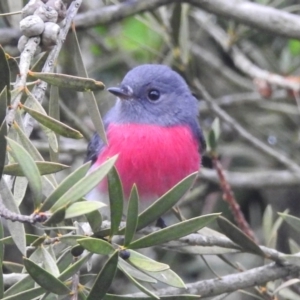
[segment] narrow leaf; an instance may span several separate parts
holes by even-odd
[[[18,162],[25,175],[28,180],[30,188],[33,194],[34,205],[35,209],[39,208],[42,198],[42,180],[38,168],[36,164],[29,153],[19,144],[12,140],[8,138],[7,139],[8,143],[12,150],[12,154],[17,162]]]
[[[135,185],[134,185],[131,191],[128,206],[126,222],[125,236],[124,241],[124,246],[127,247],[131,242],[133,238],[136,231],[138,219],[138,214],[139,198],[137,189]]]
[[[225,235],[238,245],[242,247],[244,249],[260,256],[265,257],[265,255],[258,245],[252,240],[243,232],[238,228],[226,219],[222,217],[219,217],[217,221],[220,228]]]
[[[141,284],[130,275],[127,271],[128,270],[122,269],[122,271],[129,279],[135,286],[147,295],[151,297],[152,298],[159,299],[161,299],[149,290],[147,289]]]
[[[113,280],[114,277],[117,269],[118,259],[118,251],[115,251],[115,252],[109,259],[105,264],[102,269],[98,275],[90,292],[86,300],[102,299],[105,295],[109,289]]]
[[[0,91],[4,91],[2,90],[6,87],[5,91],[7,99],[7,105],[10,105],[11,101],[10,88],[10,70],[6,55],[5,51],[4,50],[0,44],[0,71],[1,69],[0,76]],[[0,118],[0,120],[0,125],[2,122]]]
[[[52,85],[50,88],[49,105],[49,116],[57,120],[60,120],[60,116],[59,97],[59,91],[58,87]],[[58,151],[53,151],[52,147],[50,145],[49,150],[51,161],[56,162],[58,162]],[[57,141],[59,139],[59,135],[57,135],[56,137]]]
[[[121,181],[118,173],[115,167],[113,167],[108,174],[107,179],[108,177],[108,184],[109,198],[110,206],[111,228],[111,233],[110,235],[111,237],[117,233],[119,229],[119,225],[122,219],[123,211],[123,190]]]
[[[44,161],[43,157],[26,134],[24,129],[23,126],[23,122],[19,113],[15,115],[18,116],[18,121],[13,123],[13,129],[15,129],[17,133],[20,140],[20,142],[35,161]],[[50,176],[46,176],[46,177],[51,183],[53,186],[57,186],[56,178],[52,175],[48,175]],[[43,177],[43,182],[45,178],[45,177]]]
[[[44,226],[48,226],[53,224],[54,225],[59,223],[63,221],[65,218],[66,207],[62,207],[53,212],[53,213],[43,224]],[[58,230],[58,227],[57,228]]]
[[[48,162],[39,161],[35,161],[35,163],[39,171],[40,175],[44,175],[49,174],[56,173],[63,170],[67,168],[69,168],[69,166],[58,163]],[[20,165],[21,164],[9,164],[4,167],[3,173],[7,175],[18,176],[26,176],[23,171]]]
[[[108,173],[114,164],[118,156],[114,156],[98,167],[92,171],[86,176],[73,185],[68,191],[59,198],[51,208],[51,211],[54,211],[63,206],[65,206],[75,202],[85,195],[95,187],[99,184],[99,183]]]
[[[0,126],[4,121],[6,116],[7,104],[7,88],[6,86],[1,90],[0,97]],[[1,87],[1,82],[0,85]],[[1,45],[0,48],[1,49]],[[0,76],[1,78],[1,74]],[[1,51],[0,52],[1,54]],[[1,58],[1,55],[0,56]]]
[[[144,248],[160,244],[165,243],[169,241],[178,239],[179,238],[195,232],[199,230],[207,225],[220,216],[220,213],[216,213],[214,214],[206,215],[187,220],[179,223],[160,230],[152,233],[137,240],[131,243],[128,247],[132,249]]]
[[[29,71],[28,74],[33,77],[39,79],[40,79],[52,85],[59,87],[68,88],[72,89],[76,91],[85,91],[89,92],[90,91],[94,91],[103,90],[105,87],[103,83],[90,78],[74,76],[65,74],[39,72],[35,72]]]
[[[68,279],[81,269],[83,265],[85,265],[92,256],[92,255],[93,254],[89,253],[84,256],[83,256],[69,267],[66,269],[64,269],[64,270],[58,278],[62,281],[64,281]]]
[[[4,246],[2,241],[1,240],[4,236],[3,227],[1,222],[0,224],[0,299],[2,299],[4,294],[4,289],[3,270],[3,266],[4,250]]]
[[[62,181],[58,187],[52,192],[44,202],[41,207],[40,211],[46,211],[50,209],[50,208],[56,201],[58,199],[70,189],[74,184],[80,180],[85,176],[87,172],[90,167],[90,162],[87,162],[87,163],[83,165],[72,173]]]
[[[166,264],[160,263],[145,256],[140,253],[133,250],[128,250],[130,254],[129,258],[126,260],[130,263],[136,267],[142,270],[156,272],[169,269],[170,267]]]
[[[26,300],[30,300],[35,299],[45,293],[45,291],[43,288],[39,287],[35,288],[29,289],[13,295],[12,295],[1,299],[4,300],[21,300],[19,299]]]
[[[109,243],[103,240],[95,238],[83,238],[85,239],[81,239],[77,240],[78,243],[87,250],[93,253],[95,253],[103,255],[111,255],[115,250],[113,246]]]
[[[10,233],[14,242],[22,254],[25,255],[26,251],[26,244],[25,233],[24,224],[19,222],[13,222],[9,220],[7,220],[7,226]],[[0,182],[0,192],[4,206],[10,211],[17,214],[21,214],[15,202],[12,194],[5,181],[2,179]]]
[[[66,285],[61,281],[53,276],[53,275],[49,273],[39,266],[32,261],[24,257],[23,260],[24,265],[27,271],[34,280],[43,288],[48,291],[58,295],[66,295],[70,293],[70,291]]]
[[[7,126],[5,120],[2,124],[2,126],[0,123],[0,180],[1,180],[5,163],[6,156],[6,152],[7,142],[6,138],[5,138],[7,134]]]
[[[94,233],[98,231],[101,227],[102,221],[102,216],[98,210],[97,210],[87,214],[86,213],[86,217],[91,228]]]
[[[165,270],[157,272],[144,271],[145,273],[159,281],[168,285],[171,286],[178,288],[186,288],[186,286],[183,281],[175,272],[170,269],[166,269],[168,270]]]
[[[96,210],[100,209],[101,207],[106,206],[104,203],[97,201],[80,201],[82,202],[77,202],[70,205],[66,210],[65,219],[73,218],[76,217],[84,215]]]
[[[58,134],[65,137],[77,139],[81,139],[83,137],[81,133],[78,131],[72,128],[67,125],[39,112],[23,105],[22,108],[41,124],[57,133]]]
[[[24,290],[28,290],[33,288],[35,283],[34,284],[34,280],[27,274],[24,278],[17,282],[12,286],[7,289],[4,294],[5,297],[13,296],[18,294],[24,291]],[[24,267],[22,264],[22,269],[23,271]]]
[[[119,258],[118,267],[121,271],[125,270],[129,275],[141,281],[143,281],[153,283],[157,283],[157,280],[150,276],[149,276],[143,272],[129,264],[124,259],[120,258]]]
[[[95,96],[93,92],[90,92],[85,94],[85,100],[88,112],[94,125],[96,131],[104,142],[106,144],[107,144],[107,140],[105,131],[101,115],[99,111]],[[79,43],[77,37],[75,27],[73,26],[72,28],[73,32],[72,32],[74,37],[73,42],[74,40],[74,49],[73,47],[74,52],[74,56],[76,64],[76,68],[79,76],[84,77],[88,77],[88,74],[85,67],[83,60]]]
[[[42,253],[42,259],[44,266],[45,271],[49,272],[51,274],[55,277],[58,277],[60,274],[59,270],[57,266],[56,262],[45,247],[41,247]]]
[[[32,93],[31,94],[27,88],[26,90],[25,90],[28,96],[28,97],[25,103],[25,106],[47,117],[47,114],[45,110],[41,104]],[[40,121],[40,124],[41,128],[47,137],[49,145],[54,152],[58,152],[58,142],[56,137],[57,135],[50,129],[46,126],[44,126]]]
[[[294,216],[290,215],[286,213],[278,213],[280,217],[284,220],[297,231],[299,232],[300,230],[300,218],[298,218]]]
[[[160,216],[167,212],[170,209],[181,199],[191,186],[194,181],[196,177],[197,173],[193,173],[185,178],[181,181],[175,186],[161,197],[144,211],[139,215],[138,222],[137,231],[143,228],[152,222],[157,220]]]

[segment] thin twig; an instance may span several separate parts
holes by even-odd
[[[221,280],[218,278],[200,281],[194,283],[186,284],[186,289],[168,288],[160,289],[154,293],[158,296],[168,296],[184,294],[201,295],[201,299],[205,297],[212,296],[233,292],[237,290],[260,285],[263,285],[270,281],[273,281],[277,279],[284,278],[289,275],[298,276],[300,271],[300,267],[295,265],[280,266],[275,263],[272,263],[267,265],[235,274],[223,276]],[[137,293],[133,294],[128,294],[123,296],[132,297],[142,297],[143,293]]]
[[[241,230],[247,235],[254,241],[257,242],[257,240],[253,232],[245,218],[241,210],[239,205],[236,200],[233,192],[227,180],[222,166],[219,160],[216,156],[217,155],[212,154],[211,156],[214,167],[217,172],[222,190],[223,194],[223,198],[228,204],[236,222]]]

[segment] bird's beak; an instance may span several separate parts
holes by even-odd
[[[131,87],[126,85],[119,87],[111,87],[107,89],[109,92],[123,100],[132,98],[133,96],[133,91]]]

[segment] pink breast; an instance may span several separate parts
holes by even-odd
[[[113,155],[119,154],[116,166],[122,180],[125,196],[128,197],[133,184],[137,185],[138,190],[141,200],[163,195],[167,191],[186,176],[198,170],[200,166],[200,156],[198,152],[198,143],[192,134],[189,128],[184,126],[163,127],[152,125],[131,124],[129,125],[124,124],[120,125],[114,124],[110,124],[107,131],[109,145],[105,147],[96,162],[97,166]],[[107,188],[105,183],[103,183],[98,186],[102,192]]]

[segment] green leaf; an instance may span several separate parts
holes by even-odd
[[[93,256],[91,255],[93,254],[89,253],[83,256],[78,260],[71,265],[71,266],[64,270],[58,278],[62,281],[63,281],[67,280],[77,272],[79,271],[82,266],[86,264],[88,260]]]
[[[36,282],[38,284],[47,291],[51,292],[58,295],[66,295],[70,293],[71,292],[69,289],[63,282],[56,278],[51,274],[36,264],[32,261],[24,257],[23,260],[24,265],[27,271],[30,275]]]
[[[48,251],[48,250],[45,249],[45,247],[41,247],[41,249],[42,259],[45,271],[49,272],[51,274],[55,277],[58,277],[60,274],[60,272],[57,266],[56,262]]]
[[[6,86],[2,89],[4,90],[0,90],[1,91],[0,96],[0,126],[3,123],[6,117],[7,103],[7,88]],[[1,45],[0,48],[1,49]],[[1,65],[1,61],[0,63]],[[0,76],[1,78],[1,74]],[[1,86],[1,82],[0,84]],[[0,52],[1,54],[1,51]]]
[[[99,211],[97,210],[90,213],[86,214],[86,217],[91,228],[94,233],[98,231],[101,227],[102,221],[102,217]]]
[[[3,227],[1,222],[0,224],[0,299],[2,299],[4,294],[4,286],[3,281],[4,283],[3,276],[3,266],[4,250],[4,246],[2,241],[1,240],[4,236]]]
[[[44,175],[49,174],[56,173],[63,170],[67,168],[69,168],[69,166],[58,163],[39,161],[35,161],[35,163],[39,171],[40,175]],[[14,164],[10,164],[5,166],[3,172],[5,174],[15,176],[26,176],[23,171],[20,165],[15,163]]]
[[[60,197],[50,209],[51,211],[55,211],[61,207],[68,205],[75,202],[84,196],[90,191],[97,186],[102,179],[106,176],[113,166],[117,158],[117,155],[107,160],[107,161],[93,170],[87,175],[83,178],[77,182],[65,193]]]
[[[36,298],[43,294],[45,291],[43,288],[39,287],[35,288],[34,288],[27,290],[21,292],[1,299],[4,300],[21,300],[19,299],[26,300],[31,300]]]
[[[49,116],[57,120],[60,120],[60,115],[59,96],[59,91],[58,87],[52,85],[50,88],[49,103]],[[54,162],[58,162],[59,160],[59,158],[58,151],[54,151],[51,146],[49,148],[50,160]],[[56,139],[58,142],[59,136],[59,135],[56,135]]]
[[[109,243],[103,240],[95,238],[83,238],[85,239],[81,239],[77,240],[78,243],[87,250],[93,253],[95,253],[103,255],[111,255],[115,250],[113,246]]]
[[[122,272],[123,270],[126,272],[131,276],[141,281],[143,281],[151,283],[157,283],[157,279],[156,281],[153,277],[149,276],[138,269],[134,267],[128,263],[123,259],[119,257],[118,267]]]
[[[145,256],[133,250],[126,250],[129,251],[130,257],[126,260],[134,266],[144,271],[149,271],[156,272],[166,270],[170,268],[167,264],[160,263]]]
[[[44,114],[23,105],[22,108],[41,124],[48,128],[52,130],[56,133],[62,136],[75,139],[80,139],[83,137],[81,133],[65,124],[54,119]]]
[[[186,288],[186,286],[183,281],[175,272],[170,269],[166,269],[168,270],[164,270],[157,272],[144,271],[145,273],[159,281],[168,285],[171,286],[178,288]]]
[[[42,197],[42,180],[38,168],[36,164],[29,153],[19,144],[12,140],[8,138],[7,139],[8,143],[12,150],[12,154],[15,159],[19,164],[23,171],[23,172],[28,180],[30,188],[33,194],[34,205],[35,209],[39,208],[41,203]]]
[[[40,117],[44,116],[48,117],[46,112],[42,105],[41,104],[32,93],[31,94],[27,88],[26,91],[28,97],[25,103],[25,106],[32,110],[36,111],[42,115]],[[55,152],[58,152],[58,146],[57,135],[50,129],[46,126],[44,126],[40,121],[40,124],[41,128],[47,137],[50,148]]]
[[[0,44],[0,71],[1,69],[0,76],[0,91],[3,91],[5,87],[6,87],[5,91],[7,99],[7,105],[10,105],[11,101],[10,86],[10,70],[6,55],[6,54],[4,50]],[[0,118],[0,120],[0,125],[2,122]]]
[[[33,279],[28,275],[22,279],[14,284],[14,285],[10,287],[5,291],[4,296],[7,297],[17,295],[25,290],[28,290],[33,288],[35,283]],[[23,264],[22,266],[22,270],[24,268]],[[42,290],[44,291],[43,288]]]
[[[110,235],[111,237],[117,233],[119,229],[119,225],[122,219],[123,211],[123,190],[121,181],[118,173],[115,167],[113,167],[108,174],[107,179],[108,177],[108,184],[109,198],[110,206],[111,228],[111,233]]]
[[[298,218],[294,216],[290,215],[286,213],[279,213],[278,211],[278,215],[284,220],[298,232],[300,231],[300,218]]]
[[[147,295],[151,297],[152,298],[159,299],[161,299],[149,290],[147,289],[141,284],[136,280],[124,269],[122,269],[122,271],[129,279],[135,286]]]
[[[44,161],[43,157],[26,134],[25,131],[21,117],[19,113],[16,113],[16,121],[18,122],[14,122],[12,127],[17,133],[19,138],[22,145],[32,157],[35,161]],[[42,178],[43,184],[45,180],[49,180],[54,187],[58,185],[55,178],[52,174],[48,176]]]
[[[41,206],[40,211],[46,211],[50,209],[58,199],[68,191],[74,184],[80,180],[85,176],[87,172],[90,167],[90,162],[87,162],[64,179],[60,184],[48,197]]]
[[[11,235],[14,242],[22,254],[25,255],[26,253],[26,244],[25,233],[24,224],[19,222],[13,222],[9,220],[7,220],[7,227]],[[21,214],[15,202],[12,194],[5,181],[2,179],[0,182],[0,192],[4,206],[10,211],[17,214]]]
[[[28,179],[25,177],[16,177],[14,184],[14,195],[15,203],[18,205],[16,206],[20,206],[25,196],[27,190],[28,184]]]
[[[114,277],[117,269],[118,259],[118,251],[115,251],[115,252],[109,259],[105,264],[102,269],[98,275],[90,292],[86,300],[102,299],[105,295],[109,289],[113,280]]]
[[[156,245],[165,243],[169,241],[178,239],[191,233],[196,232],[207,225],[220,216],[220,213],[214,213],[216,214],[211,214],[198,217],[184,221],[152,233],[137,240],[132,243],[127,247],[133,249],[144,248]]]
[[[98,201],[81,201],[71,204],[66,210],[65,219],[67,219],[77,217],[82,215],[87,214],[91,212],[99,209],[104,206],[107,206],[103,203]]]
[[[39,72],[35,72],[29,71],[28,74],[33,77],[39,79],[40,79],[50,84],[54,85],[58,87],[68,88],[72,89],[76,91],[80,91],[84,92],[103,90],[105,87],[103,83],[90,78],[74,76],[65,74]]]
[[[2,126],[0,123],[0,180],[1,180],[5,163],[6,155],[7,142],[6,138],[7,132],[7,126],[5,120],[2,124]]]
[[[139,207],[138,209],[139,203],[139,199],[138,192],[135,184],[132,188],[129,200],[127,213],[126,224],[125,232],[124,245],[126,247],[130,244],[133,238],[136,231],[138,219],[138,215]]]
[[[87,109],[92,121],[96,131],[97,132],[104,143],[107,144],[106,132],[105,131],[103,123],[102,118],[99,111],[96,99],[93,92],[90,92],[85,94],[85,100]],[[74,56],[76,64],[76,68],[79,76],[84,77],[88,77],[88,74],[85,67],[83,60],[79,43],[77,37],[75,28],[73,25],[72,30],[73,36],[71,37],[74,37],[73,41],[74,47],[72,50],[74,51]]]
[[[161,216],[174,206],[185,194],[189,189],[196,178],[197,172],[195,172],[185,178],[176,185],[156,201],[144,211],[139,215],[138,221],[137,230],[139,230],[143,228],[152,222],[157,220]]]
[[[223,233],[239,246],[240,246],[247,251],[249,251],[260,256],[265,257],[265,255],[258,245],[243,232],[238,228],[226,219],[222,217],[219,217],[217,221],[219,226]]]

